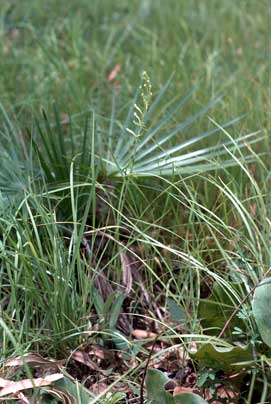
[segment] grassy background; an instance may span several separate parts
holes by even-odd
[[[162,1],[110,1],[106,0],[89,2],[79,1],[67,3],[61,0],[57,2],[27,1],[16,2],[1,0],[1,71],[0,86],[2,102],[16,110],[17,114],[44,106],[48,109],[55,99],[64,112],[78,113],[88,108],[89,104],[98,103],[105,115],[111,102],[111,86],[106,82],[107,75],[118,62],[123,66],[119,78],[125,99],[130,97],[138,83],[140,74],[144,69],[148,72],[156,90],[175,72],[171,95],[184,94],[194,81],[202,80],[201,90],[197,95],[197,102],[203,102],[222,91],[226,96],[223,106],[216,113],[216,118],[236,116],[245,111],[250,114],[247,123],[250,130],[268,125],[268,101],[270,97],[270,66],[268,58],[271,43],[268,39],[268,23],[270,15],[270,3],[264,0],[258,3],[253,0],[235,1],[211,0],[207,2],[170,0],[166,3]]]
[[[142,71],[147,70],[155,94],[174,71],[174,78],[162,105],[185,94],[194,83],[201,82],[190,103],[176,115],[174,123],[183,120],[221,92],[225,96],[219,104],[196,122],[188,136],[203,132],[210,124],[208,117],[223,123],[245,112],[247,116],[229,132],[234,136],[262,129],[266,139],[254,147],[257,152],[267,152],[270,129],[270,37],[269,33],[270,1],[198,0],[139,1],[79,0],[75,2],[31,0],[12,1],[1,0],[0,17],[0,100],[24,136],[26,128],[31,128],[34,115],[39,117],[42,106],[52,118],[53,104],[57,104],[61,117],[80,114],[74,128],[82,132],[82,116],[94,108],[105,119],[110,118],[113,84],[106,79],[117,64],[121,64],[121,70],[117,77],[120,93],[118,104],[119,118],[124,115],[138,85]],[[109,227],[121,225],[129,229],[129,235],[125,240],[127,247],[136,246],[140,251],[136,257],[140,262],[145,287],[150,296],[155,296],[164,309],[170,296],[187,312],[186,333],[202,333],[198,315],[198,306],[203,278],[216,279],[234,296],[233,306],[240,302],[249,288],[257,282],[270,265],[270,197],[270,172],[268,158],[260,156],[255,164],[190,177],[151,181],[130,179],[106,183],[99,191],[105,200],[103,221],[109,209],[111,214],[107,230],[118,242],[120,233]],[[65,193],[58,183],[53,193],[41,192],[34,185],[28,188],[27,201],[21,208],[10,206],[1,219],[2,276],[1,297],[4,325],[3,360],[11,355],[35,350],[58,357],[65,357],[85,340],[84,334],[89,326],[88,320],[97,308],[93,302],[94,274],[105,272],[114,291],[121,282],[122,270],[119,244],[106,241],[93,264],[82,259],[80,244],[85,228],[98,230],[99,223],[95,220],[97,209],[96,191],[101,185],[96,183],[97,189],[81,183],[84,205],[80,206],[82,195],[69,183]],[[135,281],[127,312],[142,316],[142,285]],[[63,220],[75,238],[72,242],[56,223],[56,210],[63,205],[69,213]],[[143,315],[157,321],[157,309],[149,301]],[[145,362],[137,357],[137,367],[129,376],[138,388],[137,374]],[[247,321],[247,340],[252,339],[256,329],[253,321]],[[231,280],[242,281],[246,290],[240,289],[237,294],[231,286]],[[94,233],[90,243],[94,251],[100,240]],[[132,345],[146,358],[146,353],[140,345],[131,340]],[[127,382],[125,375],[112,374],[111,382],[119,378]],[[101,335],[105,320],[99,319]],[[96,334],[89,343],[100,341]],[[96,181],[94,171],[91,180]]]

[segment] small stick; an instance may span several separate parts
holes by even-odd
[[[150,361],[154,351],[155,346],[158,341],[159,337],[161,336],[163,332],[161,332],[161,333],[157,335],[153,342],[151,350],[148,356],[148,358],[146,364],[144,368],[144,370],[140,387],[140,404],[144,404],[144,384],[148,368]]]

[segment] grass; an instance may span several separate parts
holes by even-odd
[[[83,0],[74,3],[31,0],[18,2],[2,0],[0,15],[1,99],[0,249],[1,275],[0,287],[1,315],[1,377],[16,380],[48,373],[46,365],[36,358],[12,369],[4,366],[9,359],[34,352],[50,358],[64,360],[66,378],[54,384],[64,403],[63,390],[76,397],[75,402],[139,402],[142,377],[155,335],[162,335],[149,365],[171,372],[178,351],[185,351],[178,365],[183,376],[177,382],[191,387],[184,373],[187,366],[195,376],[213,369],[220,384],[225,384],[230,392],[237,387],[239,402],[250,404],[270,400],[270,349],[263,344],[254,318],[251,314],[252,289],[270,272],[270,176],[269,149],[270,121],[269,2],[218,0],[203,2],[191,0],[145,1],[104,0],[88,2]],[[250,345],[253,354],[236,384],[228,384],[228,372],[199,359],[188,366],[186,353],[195,341],[199,346],[223,346]],[[161,161],[168,158],[170,148],[210,131],[215,133],[171,154],[178,173],[172,174],[172,166],[161,169]],[[166,119],[168,110],[195,86],[196,90],[185,104]],[[32,399],[47,402],[46,390],[32,389]],[[221,331],[233,311],[240,305],[239,311],[222,336]],[[189,157],[200,158],[199,149],[207,149],[207,159],[189,161]],[[166,144],[157,143],[182,123]],[[216,386],[206,382],[200,387],[202,395]],[[107,78],[119,63],[121,68],[114,81]],[[217,155],[210,148],[219,144],[225,155]],[[222,126],[245,113],[245,117],[226,127]],[[174,72],[166,92],[161,90]],[[214,296],[217,285],[222,288],[222,294]],[[74,352],[84,353],[82,364]],[[239,142],[240,136],[256,134]],[[145,331],[144,337],[137,338],[139,330]],[[190,116],[194,124],[183,124]],[[144,70],[143,86],[138,87]],[[236,165],[222,163],[232,160]],[[195,116],[202,109],[204,114]]]

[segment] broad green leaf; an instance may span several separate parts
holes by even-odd
[[[217,335],[219,333],[234,310],[238,302],[236,294],[238,289],[242,286],[237,283],[231,283],[232,293],[227,290],[221,285],[215,282],[213,286],[213,291],[211,295],[206,299],[201,300],[199,306],[199,316],[201,324],[204,329],[208,329],[208,335]],[[235,316],[230,323],[227,332],[231,331],[235,326],[242,327],[243,321]]]
[[[252,308],[254,317],[262,339],[264,343],[271,347],[271,317],[270,313],[271,301],[271,277],[270,277],[263,280],[256,289],[253,297]]]
[[[112,337],[111,335],[112,341],[117,349],[121,351],[123,356],[125,353],[130,347],[129,341],[127,339],[119,330],[115,329],[110,329],[111,333],[112,331]]]
[[[205,400],[204,400],[199,396],[195,394],[191,393],[186,393],[177,395],[173,397],[172,395],[165,390],[164,386],[170,379],[160,371],[155,369],[149,369],[147,373],[146,380],[147,394],[148,404],[207,404]]]
[[[186,315],[184,311],[174,300],[169,298],[167,301],[168,308],[170,313],[173,320],[179,322],[184,322],[186,319]]]
[[[174,398],[174,403],[177,404],[207,404],[207,402],[199,396],[193,393],[183,393],[185,394],[176,395]]]
[[[174,404],[174,400],[173,396],[164,389],[165,384],[169,381],[169,378],[160,371],[155,369],[149,369],[146,376],[147,398],[149,404]]]
[[[63,379],[55,383],[56,386],[64,391],[65,391],[74,398],[76,403],[85,404],[90,404],[91,402],[91,394],[88,394],[88,392],[81,384],[77,382],[73,383],[71,380],[66,377],[63,378]]]
[[[239,346],[222,347],[218,347],[210,343],[206,343],[199,348],[197,352],[190,352],[189,354],[191,358],[199,361],[203,367],[209,367],[215,369],[223,370],[227,373],[233,371],[237,371],[237,370],[245,367],[245,362],[247,362],[247,366],[251,367],[253,360],[253,354],[248,346],[243,347]]]

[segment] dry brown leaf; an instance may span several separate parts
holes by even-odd
[[[131,291],[133,279],[131,264],[127,253],[123,251],[120,252],[120,257],[122,269],[122,281],[123,287],[125,288],[125,292],[127,295]],[[125,249],[125,243],[122,242],[117,240],[111,235],[101,231],[98,231],[97,234],[101,236],[109,239],[124,247]],[[85,232],[84,235],[85,236],[89,234],[88,232]]]
[[[71,357],[78,362],[82,363],[90,368],[94,370],[97,370],[97,365],[89,358],[89,354],[83,351],[77,350],[79,351],[74,352]]]
[[[136,329],[132,331],[132,335],[137,339],[156,338],[157,336],[158,335],[154,333],[146,330]]]
[[[132,288],[133,279],[131,265],[130,261],[127,255],[127,254],[122,251],[121,253],[120,251],[120,257],[122,269],[122,284],[125,289],[125,294],[129,294]]]
[[[21,392],[20,391],[17,395],[18,399],[22,402],[20,403],[26,404],[30,404],[30,402],[26,396]]]
[[[66,125],[69,123],[70,123],[70,116],[66,113],[60,113],[61,124]]]
[[[46,391],[61,401],[62,403],[67,404],[77,404],[76,399],[70,394],[65,390],[59,387],[53,386],[48,387],[50,388],[46,388]]]
[[[29,353],[22,356],[9,359],[4,364],[5,367],[20,367],[25,366],[23,365],[27,363],[30,366],[34,366],[32,367],[38,366],[43,368],[46,367],[57,367],[61,365],[63,365],[64,361],[56,361],[45,359],[40,355],[35,353]]]
[[[94,383],[90,388],[93,394],[97,395],[101,393],[107,389],[108,387],[108,385],[106,383],[102,382],[97,382],[99,383]]]
[[[2,389],[0,392],[0,397],[2,397],[11,394],[16,394],[21,391],[23,391],[27,389],[31,389],[37,387],[47,386],[52,384],[54,382],[63,378],[63,374],[58,373],[54,373],[56,374],[48,375],[42,378],[29,379],[25,379],[16,382],[2,379],[1,381],[1,385]],[[3,381],[5,381],[5,384],[3,384]]]
[[[116,64],[114,68],[109,74],[107,78],[108,81],[113,81],[116,77],[120,71],[121,69],[121,64]]]
[[[225,401],[225,397],[227,399],[227,403],[230,404],[234,404],[236,401],[237,396],[238,398],[238,393],[233,391],[229,389],[224,386],[219,386],[216,392],[216,396],[217,400],[213,401],[212,400],[212,404],[221,404],[220,398],[223,399],[223,403]],[[210,389],[205,389],[205,399],[209,400],[214,398],[213,394],[208,390]],[[233,399],[232,401],[230,400]]]
[[[257,216],[256,215],[257,209],[257,205],[255,201],[250,207],[250,215],[253,217]]]
[[[92,348],[89,352],[89,355],[91,355],[103,360],[109,356],[107,350],[104,349],[99,346],[92,346]]]
[[[0,387],[2,388],[6,386],[7,382],[7,380],[2,378],[0,378]]]
[[[184,363],[185,359],[184,349],[182,348],[166,351],[168,350],[164,350],[164,344],[163,344],[158,348],[160,351],[159,358],[154,358],[150,360],[150,367],[163,369],[164,370],[168,373],[172,373],[176,372],[177,373],[180,369],[180,363]],[[186,366],[184,368],[184,372],[187,373]]]
[[[9,37],[13,40],[15,40],[19,38],[20,38],[21,34],[20,30],[16,28],[12,28],[14,29],[11,29],[9,33]]]

